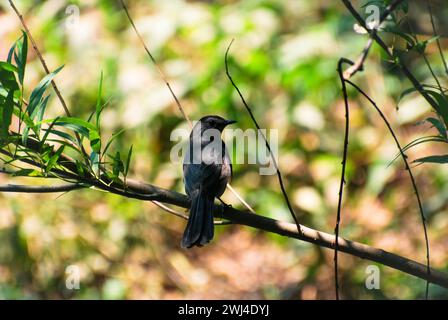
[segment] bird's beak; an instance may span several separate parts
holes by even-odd
[[[236,123],[238,121],[232,120],[226,120],[225,126],[226,124],[226,126],[232,124]]]

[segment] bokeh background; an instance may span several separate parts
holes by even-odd
[[[340,1],[285,1],[263,0],[227,1],[158,1],[128,0],[128,4],[137,26],[166,74],[189,116],[195,120],[206,114],[218,114],[236,120],[241,129],[253,128],[251,122],[225,75],[224,52],[233,37],[231,70],[263,128],[279,129],[280,164],[290,197],[304,224],[328,232],[334,229],[344,129],[344,112],[336,70],[339,57],[357,58],[367,37],[354,31],[354,22]],[[333,251],[240,226],[218,226],[216,239],[208,247],[182,250],[179,245],[185,222],[148,203],[85,189],[62,195],[0,194],[0,298],[103,299],[239,299],[334,299]],[[51,69],[65,65],[56,80],[74,115],[85,118],[95,109],[99,74],[104,73],[103,100],[108,103],[103,115],[102,128],[108,135],[125,128],[114,149],[126,151],[132,142],[134,149],[130,177],[183,192],[181,163],[170,162],[171,130],[187,127],[167,89],[149,60],[116,0],[45,1],[15,0]],[[399,160],[392,162],[398,151],[380,118],[363,99],[350,90],[351,126],[347,180],[340,235],[423,262],[425,257],[423,234],[416,202],[406,171]],[[431,114],[430,107],[415,93],[398,102],[398,96],[411,85],[381,54],[375,45],[362,72],[353,79],[373,97],[388,117],[403,145],[435,130],[419,123]],[[448,272],[448,165],[422,165],[413,167],[428,218],[432,266]],[[369,290],[365,288],[366,268],[374,263],[340,254],[341,293],[345,299],[410,299],[424,297],[425,282],[381,265],[381,290]],[[235,165],[233,185],[259,213],[280,220],[291,220],[274,176],[259,176],[257,165]],[[0,3],[0,59],[5,60],[10,47],[21,34],[21,25],[5,0]],[[430,21],[422,1],[410,5],[409,12],[422,39],[430,37]],[[29,90],[44,76],[40,63],[30,47],[26,77]],[[407,62],[421,82],[434,83],[420,56],[409,56]],[[80,290],[66,289],[66,268],[71,265],[77,266],[81,273]],[[409,160],[444,151],[442,146],[428,144],[409,150]],[[443,83],[448,84],[434,43],[427,48],[430,62]],[[435,19],[441,33],[446,35],[447,27],[442,20],[448,13],[447,5],[438,0]],[[46,181],[0,175],[0,183],[50,183]],[[49,118],[64,112],[54,97],[48,110]],[[431,285],[431,297],[448,298],[448,291]],[[240,204],[228,190],[223,199],[240,208]],[[448,49],[448,41],[441,37],[442,46]],[[354,1],[356,8],[365,2]]]

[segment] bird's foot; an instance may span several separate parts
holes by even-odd
[[[224,209],[231,208],[232,208],[232,205],[228,204],[225,202],[219,197],[218,198],[218,199],[224,207]]]

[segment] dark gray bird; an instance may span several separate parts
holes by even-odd
[[[221,134],[224,128],[228,125],[237,122],[232,120],[227,120],[219,116],[211,115],[202,118],[196,123],[190,135],[189,146],[186,153],[183,166],[184,176],[185,190],[191,201],[190,215],[188,221],[181,244],[182,248],[190,248],[194,246],[203,246],[213,239],[214,233],[213,211],[215,198],[219,197],[224,193],[227,184],[230,180],[232,175],[232,165],[225,144],[221,138]]]

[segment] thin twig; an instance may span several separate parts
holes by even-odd
[[[188,216],[184,214],[178,212],[170,208],[162,203],[158,201],[150,201],[158,207],[166,211],[167,212],[172,214],[185,220],[188,220]]]
[[[13,9],[20,20],[22,25],[24,28],[41,63],[44,69],[47,74],[50,74],[50,71],[41,53],[38,48],[36,43],[31,33],[28,28],[26,23],[21,13],[20,13],[15,5],[12,0],[8,0],[12,9]],[[52,86],[62,105],[66,114],[66,115],[70,117],[70,112],[65,101],[60,92],[53,79],[51,82]]]
[[[228,182],[227,187],[237,198],[250,212],[255,213],[254,209],[244,200],[232,186]]]
[[[343,71],[342,67],[344,63],[353,64],[349,59],[341,58],[338,63],[337,71],[341,82],[341,88],[344,101],[345,113],[345,126],[344,141],[342,161],[342,168],[341,175],[338,198],[337,214],[336,218],[335,235],[334,266],[335,288],[335,294],[336,300],[339,300],[339,292],[338,269],[338,261],[339,239],[339,230],[341,217],[341,213],[343,194],[343,189],[345,182],[345,175],[347,158],[349,138],[349,108],[347,92]]]
[[[352,15],[357,21],[371,36],[375,41],[384,51],[389,57],[395,61],[397,60],[393,53],[380,37],[379,37],[377,33],[370,29],[369,29],[361,15],[357,11],[353,6],[349,0],[341,0],[346,7]],[[397,64],[403,73],[411,82],[414,87],[425,99],[436,111],[438,106],[432,97],[426,93],[422,86],[405,64],[399,58]]]
[[[358,86],[349,80],[345,81],[351,85],[369,101],[379,114],[388,128],[388,129],[394,140],[403,160],[405,167],[409,174],[414,192],[415,193],[418,204],[423,227],[425,239],[426,253],[426,263],[428,275],[430,272],[430,251],[429,240],[427,230],[426,221],[420,196],[414,176],[407,160],[407,157],[404,152],[389,122],[381,110],[377,105],[373,99],[369,96]],[[427,280],[426,285],[426,290],[425,294],[427,300],[429,296],[429,283]]]
[[[342,0],[347,9],[363,28],[369,32],[370,37],[375,40],[390,58],[394,58],[394,54],[378,35],[377,32],[377,27],[370,31],[364,20],[354,8],[349,0]],[[426,92],[423,87],[403,62],[399,58],[398,65],[406,76],[412,83],[414,87],[427,101],[436,111],[438,108],[437,103]],[[425,234],[425,239],[427,247],[427,255],[428,269],[429,267],[429,241],[427,241],[427,236],[425,219],[419,195],[417,193],[417,198],[419,203],[420,213],[422,219],[423,227]],[[390,5],[388,7],[382,15],[380,21],[385,20],[392,10],[393,11],[400,2],[400,0],[396,0]],[[427,283],[426,292],[426,299],[429,295],[429,286]],[[416,185],[412,175],[412,183],[415,191]],[[341,81],[345,82],[347,79],[342,77]],[[345,59],[345,62],[353,63],[349,60]],[[409,169],[410,176],[412,174]],[[341,194],[339,200],[341,200]]]
[[[140,33],[137,28],[134,22],[124,1],[125,0],[120,0],[121,3],[127,17],[138,38],[156,69],[159,75],[169,90],[171,95],[175,101],[178,108],[184,118],[188,123],[191,129],[193,128],[193,124],[186,113],[180,102],[180,101],[174,92],[169,82],[162,69],[159,65],[149,49]],[[252,208],[233,187],[229,184],[226,185],[233,194],[234,194],[249,211],[254,212]]]
[[[264,141],[269,152],[277,174],[281,190],[286,203],[290,213],[297,226],[298,232],[300,232],[301,228],[299,221],[290,202],[283,182],[282,175],[279,169],[277,162],[269,144],[256,119],[251,109],[246,102],[244,97],[236,84],[230,74],[228,66],[228,54],[231,46],[234,40],[232,39],[225,53],[225,62],[226,74],[232,85],[237,92],[242,102],[249,114],[253,122]]]
[[[443,88],[430,63],[425,52],[425,50],[422,51],[424,52],[420,52],[420,53],[423,58],[425,63],[429,70],[437,85],[437,86],[441,93],[443,92]],[[418,37],[416,33],[413,29],[412,25],[409,20],[410,19],[406,19],[406,21],[410,31],[415,38],[415,39],[418,43]]]
[[[429,1],[429,0],[426,1],[426,2],[429,14],[430,15],[430,19],[434,35],[436,37],[436,42],[440,56],[442,60],[445,70],[445,71],[448,76],[448,65],[445,59],[438,35],[433,16],[431,5]]]
[[[373,26],[368,40],[365,46],[360,55],[352,65],[347,69],[343,73],[344,79],[349,79],[356,73],[363,70],[363,66],[368,54],[371,47],[374,42],[374,39],[377,34],[378,30],[381,26],[384,21],[385,21],[392,11],[394,11],[396,8],[403,0],[396,0],[388,6],[387,6],[381,16],[377,25]]]
[[[145,50],[147,54],[150,58],[160,76],[169,90],[176,103],[179,110],[183,116],[187,121],[192,128],[192,123],[183,108],[179,100],[175,94],[164,73],[147,46],[143,38],[136,27],[134,22],[128,10],[126,5],[123,0],[120,1],[128,19],[132,26],[137,36]]]

